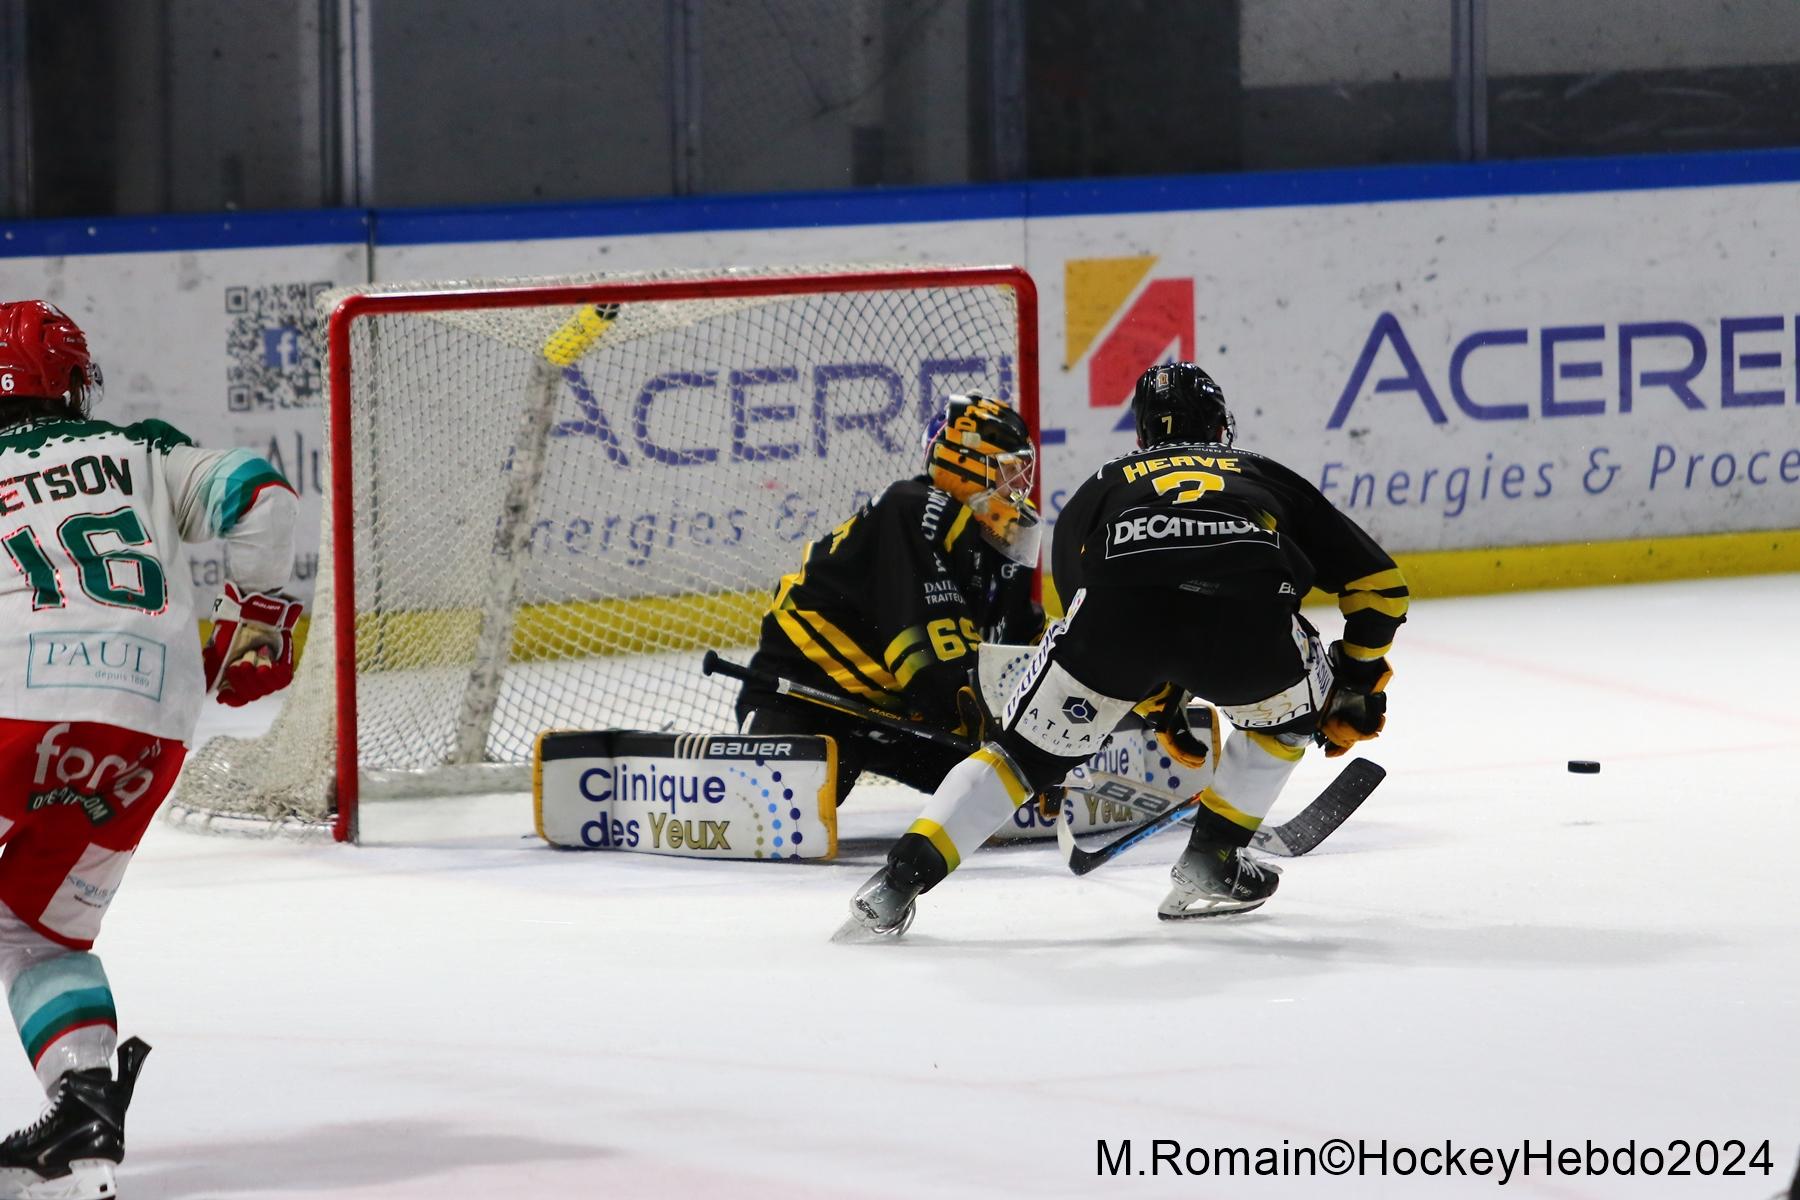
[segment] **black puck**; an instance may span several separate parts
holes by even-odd
[[[1569,760],[1567,764],[1568,771],[1574,773],[1593,774],[1600,773],[1600,763],[1592,760]]]

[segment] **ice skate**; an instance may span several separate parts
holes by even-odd
[[[142,1039],[132,1038],[118,1045],[118,1079],[105,1067],[64,1073],[44,1113],[37,1121],[0,1142],[0,1197],[22,1200],[108,1200],[118,1195],[114,1171],[124,1154],[124,1119],[141,1065],[150,1048]]]
[[[899,937],[910,927],[916,912],[916,899],[922,889],[916,884],[908,884],[898,879],[892,866],[884,866],[861,887],[850,902],[850,919],[841,926],[833,940],[858,940],[862,937]]]
[[[1279,885],[1279,869],[1251,857],[1244,849],[1220,842],[1191,842],[1171,870],[1172,888],[1157,910],[1162,920],[1189,920],[1245,912],[1261,906]]]

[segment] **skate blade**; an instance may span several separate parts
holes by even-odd
[[[867,944],[886,940],[892,936],[874,931],[853,918],[847,918],[830,937],[830,941],[835,944]]]
[[[54,1178],[44,1178],[33,1171],[18,1169],[0,1170],[0,1197],[10,1197],[19,1200],[115,1200],[118,1195],[113,1163],[107,1160],[71,1160],[69,1174]]]
[[[1229,902],[1197,908],[1170,910],[1159,906],[1158,915],[1160,920],[1173,922],[1197,920],[1229,916],[1245,913],[1261,907],[1267,901],[1260,900],[1248,903]]]
[[[872,927],[853,916],[847,918],[831,937],[830,942],[837,944],[864,944],[897,940],[909,929],[916,914],[916,908],[909,908],[897,925],[883,929]]]

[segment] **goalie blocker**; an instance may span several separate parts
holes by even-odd
[[[746,736],[610,731],[545,732],[535,744],[533,782],[536,831],[547,843],[564,848],[623,850],[711,858],[752,859],[830,859],[835,855],[837,839],[835,792],[837,748],[833,738],[819,735]]]

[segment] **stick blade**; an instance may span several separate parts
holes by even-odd
[[[1072,829],[1072,815],[1069,802],[1065,796],[1063,813],[1059,813],[1056,827],[1059,847],[1071,872],[1079,877],[1089,873],[1126,850],[1176,824],[1192,811],[1193,797],[1091,851],[1082,849],[1076,841]]]
[[[1295,857],[1309,853],[1352,816],[1386,776],[1386,769],[1371,760],[1359,759],[1348,764],[1314,801],[1288,821],[1276,827],[1259,829],[1252,839],[1251,848],[1276,856]]]

